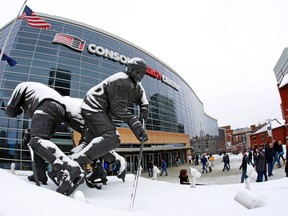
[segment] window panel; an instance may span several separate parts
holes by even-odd
[[[53,49],[42,47],[36,47],[35,52],[43,53],[53,55],[57,55],[58,53],[59,52],[55,49]]]

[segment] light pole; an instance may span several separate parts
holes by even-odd
[[[271,121],[268,123],[270,124],[271,138],[271,143],[273,143],[273,131]]]
[[[272,123],[271,122],[275,120],[276,120],[280,123],[277,119],[271,119],[273,120],[269,119],[268,120],[269,126],[267,129],[268,136],[269,134],[268,130],[270,130],[271,135],[270,133],[271,139],[271,143],[273,143],[273,134]]]

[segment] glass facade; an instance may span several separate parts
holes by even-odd
[[[116,36],[99,29],[80,23],[62,18],[45,15],[44,19],[53,26],[48,30],[38,29],[28,26],[25,20],[17,20],[12,31],[4,52],[18,62],[17,66],[11,67],[2,60],[0,64],[0,99],[1,107],[0,114],[0,158],[4,159],[1,154],[8,153],[12,158],[23,161],[28,160],[27,152],[23,151],[17,152],[21,148],[22,138],[25,129],[29,127],[30,121],[23,115],[18,118],[8,118],[5,114],[5,107],[16,85],[24,81],[33,81],[43,83],[52,87],[62,94],[74,97],[83,98],[88,90],[109,76],[120,71],[124,71],[127,59],[134,57],[143,58],[152,72],[142,80],[150,106],[149,118],[146,124],[148,130],[188,134],[191,140],[196,137],[207,136],[219,136],[217,120],[205,114],[203,104],[188,84],[169,66],[146,51]],[[56,33],[63,33],[85,41],[85,47],[83,51],[78,51],[64,44],[53,43],[53,39]],[[63,125],[56,134],[54,138],[63,150],[71,142],[69,130]],[[12,23],[10,23],[1,29],[2,33],[0,43],[2,47]],[[121,122],[116,122],[118,127],[128,127]],[[135,114],[139,113],[136,107],[131,107]],[[92,47],[89,52],[88,46]]]

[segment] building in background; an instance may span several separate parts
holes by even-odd
[[[264,123],[257,125],[251,125],[250,127],[234,129],[231,129],[231,126],[225,126],[221,127],[226,131],[226,141],[224,151],[220,152],[230,152],[234,154],[238,154],[244,150],[252,149],[252,150],[256,147],[264,147],[268,142],[272,142],[275,140],[282,143],[285,143],[286,135],[286,128],[285,124],[275,118]]]
[[[288,124],[288,74],[287,76],[288,70],[288,48],[284,48],[284,49],[282,53],[273,70],[277,81],[277,85],[281,101],[281,105],[282,115],[286,125]]]
[[[17,118],[8,118],[5,114],[5,107],[14,89],[18,83],[25,81],[39,82],[48,85],[56,90],[61,94],[79,98],[83,98],[88,90],[109,76],[125,69],[127,61],[133,57],[143,58],[148,64],[147,74],[142,81],[150,106],[150,112],[146,127],[149,139],[144,148],[144,154],[142,167],[145,169],[147,161],[151,160],[159,166],[162,158],[166,159],[169,166],[173,165],[176,156],[185,161],[189,153],[197,147],[197,151],[203,151],[209,149],[217,152],[219,143],[223,143],[224,135],[220,137],[217,120],[205,113],[203,104],[188,83],[174,70],[167,64],[143,49],[117,36],[92,26],[64,18],[36,13],[52,26],[47,30],[30,27],[25,20],[17,20],[4,52],[18,62],[16,66],[12,67],[2,60],[0,64],[0,101],[1,105],[0,114],[0,166],[9,167],[12,161],[16,162],[17,169],[30,169],[30,160],[28,152],[22,145],[24,130],[30,126],[30,120],[23,114]],[[128,171],[134,171],[138,160],[140,144],[125,123],[120,121],[115,121],[121,135],[121,146],[117,150],[128,161]],[[66,153],[73,147],[73,141],[77,142],[80,136],[70,132],[66,126],[62,125],[52,140]],[[0,46],[2,47],[13,21],[1,28]],[[181,58],[180,54],[167,49],[176,58]],[[130,107],[134,113],[138,114],[138,107]]]
[[[285,124],[282,123],[276,119],[273,119],[261,125],[257,128],[252,128],[254,129],[250,136],[251,149],[252,148],[253,149],[256,147],[265,147],[268,142],[274,143],[274,140],[279,142],[280,143],[285,143],[286,135],[286,128]]]

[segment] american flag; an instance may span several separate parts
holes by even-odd
[[[25,18],[27,21],[28,25],[33,26],[31,27],[38,28],[48,29],[52,26],[50,24],[38,16],[27,6],[26,5],[23,12],[19,17],[19,18],[24,20]]]
[[[82,40],[73,36],[66,34],[60,33],[56,33],[53,40],[54,43],[58,43],[63,44],[73,49],[79,51],[83,51],[84,49],[85,43],[86,42]]]

